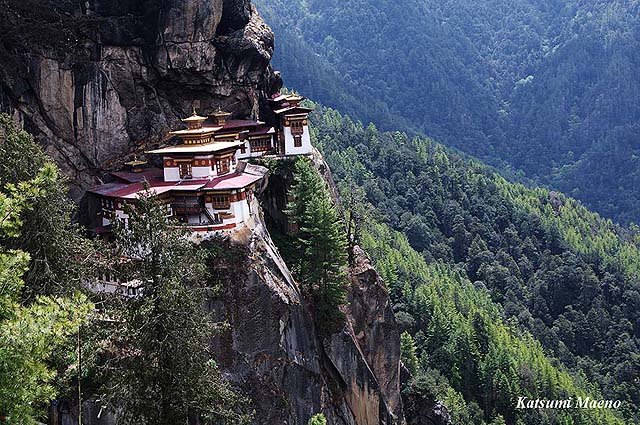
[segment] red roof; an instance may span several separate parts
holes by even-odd
[[[210,181],[203,189],[210,190],[226,190],[244,188],[254,183],[263,177],[244,173],[235,173],[233,174],[227,175],[216,178]]]
[[[275,133],[275,129],[272,127],[261,126],[263,127],[261,127],[254,131],[249,132],[248,136],[260,136]]]
[[[102,196],[111,196],[110,194],[118,191],[129,186],[128,184],[122,183],[106,183],[108,184],[103,184],[92,188],[87,191]]]
[[[146,182],[150,191],[157,195],[169,192],[196,192],[201,190],[216,191],[238,189],[244,188],[254,183],[264,177],[245,173],[237,172],[235,173],[226,175],[212,179],[186,180],[178,182],[166,182],[154,179]],[[144,182],[129,183],[131,184],[119,183],[110,183],[91,188],[89,192],[105,197],[111,197],[123,199],[134,199],[145,190]]]
[[[110,173],[115,177],[126,182],[131,183],[146,181],[161,180],[163,179],[163,170],[159,168],[149,168],[139,172],[122,171]]]
[[[225,130],[238,129],[249,127],[256,127],[265,124],[261,122],[253,120],[227,120],[219,132],[224,132]]]
[[[312,111],[313,111],[313,109],[299,106],[290,106],[286,107],[281,108],[283,109],[274,110],[275,115],[287,114],[287,115],[294,112],[294,111],[300,113],[308,113]]]

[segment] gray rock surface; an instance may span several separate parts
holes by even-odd
[[[0,31],[7,35],[0,43],[0,109],[11,113],[32,132],[56,160],[73,185],[73,198],[79,199],[87,187],[96,183],[106,171],[116,169],[132,155],[164,141],[169,130],[181,124],[179,119],[189,114],[195,105],[203,115],[220,107],[234,112],[237,117],[258,116],[267,96],[278,90],[281,83],[269,65],[274,45],[274,35],[247,0],[173,0],[160,2],[147,0],[92,0],[85,2],[58,0],[43,3],[32,0],[9,0],[0,5]]]
[[[382,284],[374,270],[363,260],[361,266],[353,270],[350,297],[358,305],[346,309],[348,320],[343,330],[321,340],[316,331],[312,318],[297,285],[267,231],[260,225],[254,231],[250,242],[243,252],[231,256],[239,261],[225,266],[230,271],[245,270],[232,278],[227,275],[224,298],[213,307],[221,319],[230,322],[230,330],[216,340],[216,352],[221,354],[219,363],[228,378],[250,395],[256,410],[255,424],[305,424],[313,414],[323,412],[331,424],[341,425],[404,424],[399,391],[399,338],[394,320],[378,317],[380,313],[389,315],[387,294],[384,288],[368,288],[371,279],[378,284]],[[367,321],[360,322],[362,316],[381,323],[370,328]]]

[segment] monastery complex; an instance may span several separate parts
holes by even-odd
[[[254,194],[267,175],[266,168],[250,164],[247,160],[267,156],[277,158],[312,154],[312,149],[308,125],[308,115],[311,109],[300,106],[301,97],[294,95],[274,95],[270,102],[276,119],[276,126],[270,126],[259,120],[240,120],[230,119],[231,113],[219,111],[208,117],[200,116],[194,111],[193,115],[182,120],[186,128],[170,132],[172,140],[179,143],[146,152],[162,159],[162,168],[147,167],[147,162],[136,160],[127,163],[127,170],[111,173],[113,181],[90,189],[100,208],[94,227],[95,234],[108,234],[115,217],[127,221],[124,204],[134,204],[137,199],[148,191],[158,196],[167,204],[167,213],[189,227],[197,238],[205,238],[215,234],[233,232],[251,225],[258,207]]]

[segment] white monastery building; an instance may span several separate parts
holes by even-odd
[[[232,232],[249,225],[254,218],[258,207],[254,193],[266,176],[267,170],[263,167],[248,164],[245,160],[267,156],[279,158],[291,156],[312,154],[312,149],[308,125],[308,115],[311,109],[299,106],[303,98],[295,95],[276,95],[270,100],[277,120],[275,128],[257,120],[231,120],[230,113],[219,111],[206,118],[195,114],[182,120],[187,127],[170,133],[179,144],[148,151],[148,155],[156,155],[162,158],[162,168],[146,167],[146,162],[137,160],[127,163],[128,170],[112,173],[113,181],[93,188],[88,191],[98,198],[101,208],[99,222],[94,231],[99,234],[109,232],[114,218],[127,219],[124,209],[125,203],[133,204],[146,190],[158,196],[167,204],[167,214],[176,218],[190,228],[194,234],[204,237],[222,232]]]

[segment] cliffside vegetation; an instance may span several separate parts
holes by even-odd
[[[473,155],[512,174],[520,174],[569,194],[604,215],[625,223],[640,220],[640,205],[636,195],[640,177],[638,157],[640,66],[640,11],[637,3],[628,1],[456,0],[387,1],[377,0],[317,1],[257,0],[256,5],[278,36],[274,62],[289,85],[316,100],[366,122],[372,121],[385,130],[416,130]]]
[[[117,221],[114,228],[115,259],[127,258],[113,263],[113,273],[122,281],[139,286],[137,295],[129,298],[107,297],[103,312],[120,325],[104,324],[102,345],[106,349],[100,354],[104,360],[96,362],[96,382],[100,385],[94,397],[118,411],[118,424],[174,424],[195,421],[205,424],[246,424],[251,416],[243,413],[247,401],[235,393],[219,372],[210,349],[210,342],[224,324],[216,323],[204,309],[206,302],[220,290],[219,285],[210,284],[206,260],[210,251],[195,246],[188,238],[188,230],[167,220],[165,207],[153,195],[136,202],[135,208],[127,207],[128,223]]]
[[[64,184],[56,167],[50,163],[28,134],[16,128],[8,116],[0,114],[0,154],[3,159],[0,171],[0,421],[15,424],[30,424],[43,417],[47,404],[57,395],[57,368],[68,368],[73,364],[75,335],[88,320],[93,307],[86,297],[78,292],[73,279],[84,268],[75,255],[84,245],[69,246],[78,236],[66,220],[70,217],[61,211],[67,211],[59,191]],[[65,252],[54,252],[63,247],[72,248]],[[47,217],[47,213],[59,213],[54,217]]]
[[[278,229],[272,229],[277,235],[277,240],[292,271],[300,283],[304,294],[312,303],[316,322],[320,331],[325,332],[331,330],[344,318],[339,308],[346,300],[347,241],[345,232],[325,182],[318,172],[306,158],[298,158],[293,165],[293,184],[288,195],[290,199],[286,212],[291,227],[289,233],[281,234]]]
[[[214,241],[210,247],[197,248],[184,237],[184,232],[167,221],[165,209],[152,197],[142,200],[131,212],[127,228],[117,222],[114,246],[87,239],[79,227],[72,224],[73,204],[67,197],[66,181],[28,133],[17,129],[8,115],[0,115],[0,153],[3,159],[0,169],[0,374],[0,420],[12,424],[28,424],[46,420],[49,402],[64,400],[77,412],[79,383],[83,400],[98,400],[101,405],[119,409],[118,423],[147,424],[175,423],[197,418],[202,424],[245,423],[251,418],[245,400],[239,396],[222,377],[208,347],[212,337],[224,324],[214,322],[204,310],[207,301],[218,294],[220,283],[207,278],[207,264],[218,248]],[[136,297],[91,293],[85,285],[105,273],[140,287]]]
[[[639,390],[636,376],[640,370],[639,315],[640,300],[638,234],[635,228],[623,229],[584,208],[579,202],[545,189],[530,189],[510,183],[487,167],[456,154],[426,138],[412,138],[401,132],[379,132],[373,125],[365,126],[329,109],[319,108],[312,117],[315,142],[324,152],[342,192],[348,222],[353,215],[359,224],[352,240],[361,244],[373,259],[388,284],[397,319],[404,332],[402,343],[407,366],[416,371],[416,379],[404,391],[432,393],[445,400],[462,424],[499,421],[499,414],[509,423],[618,423],[638,421]],[[581,394],[624,401],[619,411],[524,411],[515,409],[517,396],[555,399]]]

